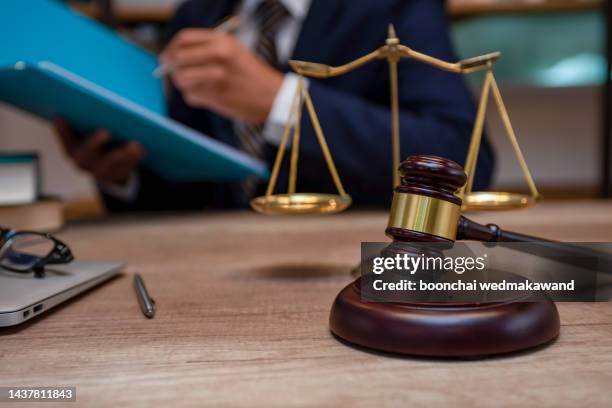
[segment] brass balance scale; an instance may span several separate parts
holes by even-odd
[[[352,202],[350,195],[346,193],[334,163],[304,78],[309,77],[322,79],[344,75],[374,60],[386,59],[389,65],[390,78],[393,181],[394,187],[399,185],[400,141],[398,88],[398,74],[397,65],[402,58],[410,58],[446,71],[466,75],[479,71],[486,70],[481,96],[465,164],[465,171],[468,177],[468,181],[459,194],[463,200],[463,210],[496,210],[522,208],[534,205],[541,199],[518,143],[492,69],[502,53],[496,52],[452,63],[441,60],[419,52],[401,44],[392,25],[390,25],[385,45],[370,53],[346,64],[338,67],[302,61],[290,61],[290,65],[300,77],[298,87],[293,99],[288,120],[281,140],[265,195],[251,200],[251,207],[259,213],[274,215],[320,214],[338,213],[348,208]],[[477,159],[481,143],[489,97],[492,93],[504,127],[529,188],[529,194],[485,191],[473,193],[472,189]],[[301,118],[304,105],[305,105],[325,160],[338,194],[302,193],[296,191],[298,167]],[[287,194],[275,194],[275,189],[292,128],[293,127],[288,188]]]

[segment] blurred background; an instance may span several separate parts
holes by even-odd
[[[531,171],[541,192],[549,199],[598,197],[610,195],[610,113],[609,22],[610,18],[609,3],[604,0],[448,0],[447,5],[452,24],[452,36],[460,59],[497,50],[504,54],[495,70],[520,143]],[[38,151],[41,156],[43,193],[60,197],[69,203],[68,210],[84,214],[94,214],[100,211],[92,181],[65,160],[48,124],[0,103],[0,152]],[[78,11],[101,21],[153,51],[159,50],[165,26],[181,0],[93,0],[67,2]],[[494,189],[525,192],[526,188],[520,169],[494,109],[489,108],[488,129],[498,157]],[[477,76],[471,79],[475,97],[479,92],[480,82]]]

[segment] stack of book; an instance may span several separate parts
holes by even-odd
[[[51,231],[59,229],[63,224],[63,211],[61,201],[40,197],[40,182],[39,159],[36,154],[0,154],[0,227],[22,230]]]

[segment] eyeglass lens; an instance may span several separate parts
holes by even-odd
[[[4,244],[0,250],[0,266],[11,269],[24,270],[28,270],[35,266],[40,260],[45,258],[50,254],[54,247],[54,242],[50,239],[42,235],[26,233],[22,233],[12,237]]]

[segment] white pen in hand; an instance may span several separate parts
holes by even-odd
[[[237,30],[241,24],[241,20],[240,16],[235,15],[229,17],[225,19],[212,29],[219,32],[224,32],[229,33]],[[159,78],[166,76],[172,73],[173,68],[170,64],[162,63],[152,72],[152,75]]]

